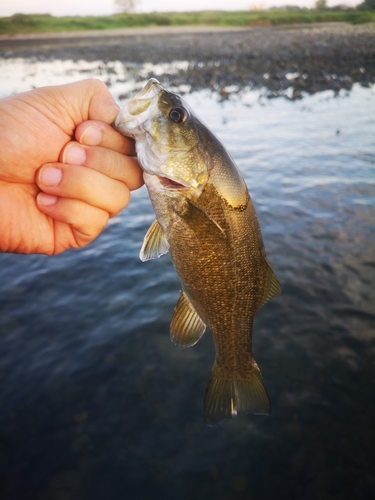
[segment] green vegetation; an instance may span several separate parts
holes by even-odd
[[[344,22],[355,24],[375,22],[375,10],[357,10],[353,9],[343,10],[272,9],[261,11],[239,11],[235,12],[221,11],[212,11],[177,13],[124,14],[96,17],[92,16],[80,17],[54,17],[48,14],[16,14],[12,16],[0,18],[0,34],[37,33],[78,31],[87,30],[102,30],[137,27],[164,26],[195,26],[199,25],[244,27],[249,26],[270,26],[287,24],[331,22]],[[366,0],[369,4],[375,0]]]
[[[375,11],[375,0],[364,0],[362,3],[357,6],[357,9],[367,11]]]
[[[326,10],[327,8],[327,0],[316,0],[315,5],[315,9],[318,10]]]

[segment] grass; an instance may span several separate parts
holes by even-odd
[[[375,11],[361,11],[357,10],[337,11],[293,10],[272,10],[266,11],[239,11],[235,12],[221,11],[211,11],[176,13],[122,14],[109,16],[61,17],[55,17],[48,14],[14,14],[13,16],[0,18],[0,34],[11,34],[61,32],[95,30],[106,30],[123,28],[161,26],[196,26],[200,25],[236,27],[259,26],[272,26],[286,24],[333,22],[344,22],[354,24],[359,24],[371,22],[375,22]]]

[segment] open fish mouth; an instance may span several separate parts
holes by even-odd
[[[133,100],[142,99],[140,98],[145,99],[157,96],[160,90],[161,86],[160,82],[155,78],[150,78],[147,83],[140,92],[139,92],[134,96]]]
[[[158,176],[157,176],[160,183],[165,189],[172,191],[181,191],[188,190],[191,188],[190,187],[182,183],[166,177]]]
[[[157,79],[152,78],[148,82],[146,86],[135,96],[125,103],[125,105],[116,118],[114,123],[115,129],[124,135],[136,139],[136,132],[142,122],[150,113],[150,109],[154,108],[157,104],[157,98],[160,92],[161,86]]]

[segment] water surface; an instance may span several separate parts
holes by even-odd
[[[254,352],[263,374],[274,408],[270,416],[240,416],[217,429],[204,427],[202,419],[203,398],[214,357],[213,342],[208,332],[193,349],[180,350],[169,341],[169,322],[181,288],[168,256],[142,264],[138,257],[143,237],[154,218],[145,188],[134,193],[129,208],[112,220],[102,235],[87,248],[54,257],[0,255],[0,338],[1,498],[98,500],[105,498],[148,499],[321,499],[372,498],[375,493],[374,473],[375,463],[375,229],[375,88],[354,87],[352,91],[335,96],[329,91],[295,101],[265,98],[262,91],[242,90],[223,102],[212,92],[186,93],[185,98],[230,150],[245,178],[258,214],[269,260],[283,287],[283,294],[266,305],[257,315],[254,330]],[[150,68],[101,65],[97,63],[40,63],[4,59],[1,63],[0,95],[26,90],[34,85],[63,83],[91,75],[107,80],[115,97],[139,87]]]

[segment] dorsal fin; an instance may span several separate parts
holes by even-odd
[[[169,251],[169,245],[164,235],[164,233],[158,221],[156,219],[150,227],[145,236],[143,244],[140,253],[140,260],[144,262],[148,260],[158,258]]]
[[[281,294],[282,290],[280,284],[268,263],[267,262],[267,267],[266,271],[264,291],[260,307],[267,303],[271,299]]]
[[[179,299],[176,305],[170,327],[171,340],[180,347],[190,347],[196,344],[202,336],[206,328],[205,324],[201,319],[185,293],[182,291]]]

